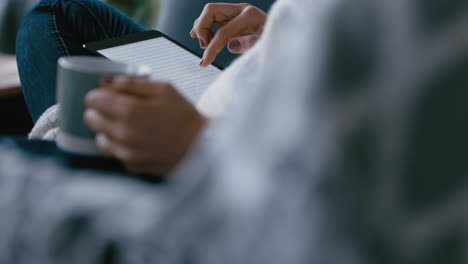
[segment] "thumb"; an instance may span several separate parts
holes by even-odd
[[[117,76],[109,78],[105,78],[101,80],[100,87],[109,89],[118,92],[140,97],[145,97],[153,95],[154,91],[151,81],[145,78],[140,78],[121,76]]]
[[[246,35],[244,36],[238,37],[229,41],[228,44],[228,50],[232,53],[237,54],[246,52],[249,49],[256,43],[260,36],[260,35],[255,33],[255,34]]]

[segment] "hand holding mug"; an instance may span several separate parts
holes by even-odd
[[[174,168],[183,158],[204,127],[206,120],[173,86],[167,83],[151,81],[146,79],[139,79],[123,77],[117,77],[113,81],[101,82],[100,88],[89,92],[86,97],[86,103],[87,109],[84,116],[86,124],[97,133],[96,144],[101,151],[122,161],[131,173],[154,175],[164,175]]]

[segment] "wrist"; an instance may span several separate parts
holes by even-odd
[[[196,112],[193,117],[188,120],[185,127],[182,130],[182,135],[180,135],[177,146],[174,150],[176,150],[174,154],[175,154],[172,164],[168,168],[167,172],[169,172],[176,168],[184,159],[188,154],[193,146],[198,140],[205,128],[208,123],[209,122],[207,118],[198,112]]]

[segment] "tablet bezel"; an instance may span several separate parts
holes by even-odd
[[[100,50],[121,46],[152,39],[163,37],[180,47],[194,55],[200,58],[204,57],[200,54],[183,45],[183,44],[175,40],[161,32],[156,30],[151,30],[149,31],[139,32],[130,34],[125,36],[88,43],[83,45],[84,48],[89,51],[96,55],[106,57],[99,53]],[[216,63],[212,63],[213,66],[221,70],[225,69]]]

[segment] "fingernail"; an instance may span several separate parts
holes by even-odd
[[[205,48],[205,44],[203,40],[201,39],[199,39],[199,43],[201,48]]]
[[[241,50],[241,44],[239,40],[233,40],[229,41],[228,45],[228,49],[231,51],[236,52],[240,52]]]
[[[110,142],[107,136],[102,133],[98,133],[95,138],[95,141],[97,145],[100,149],[105,151],[106,150],[109,148],[110,144]]]
[[[98,114],[95,110],[91,109],[87,109],[84,113],[83,115],[83,119],[84,121],[87,125],[91,125],[96,122],[96,121]]]
[[[99,95],[99,93],[98,89],[94,89],[90,91],[85,95],[84,101],[85,105],[89,106],[89,105],[93,104],[96,99]]]
[[[104,78],[103,76],[102,82],[106,85],[112,85],[114,82],[114,77],[112,76],[105,76]]]
[[[121,85],[127,82],[128,82],[128,80],[129,78],[125,76],[117,76],[113,78],[113,84],[117,85]]]
[[[93,114],[94,114],[92,109],[88,108],[89,109],[86,109],[83,115],[85,120],[91,120],[93,118]]]
[[[204,61],[204,59],[203,57],[199,63],[199,65],[202,65]]]
[[[190,35],[192,35],[194,31],[193,27],[190,32]]]

